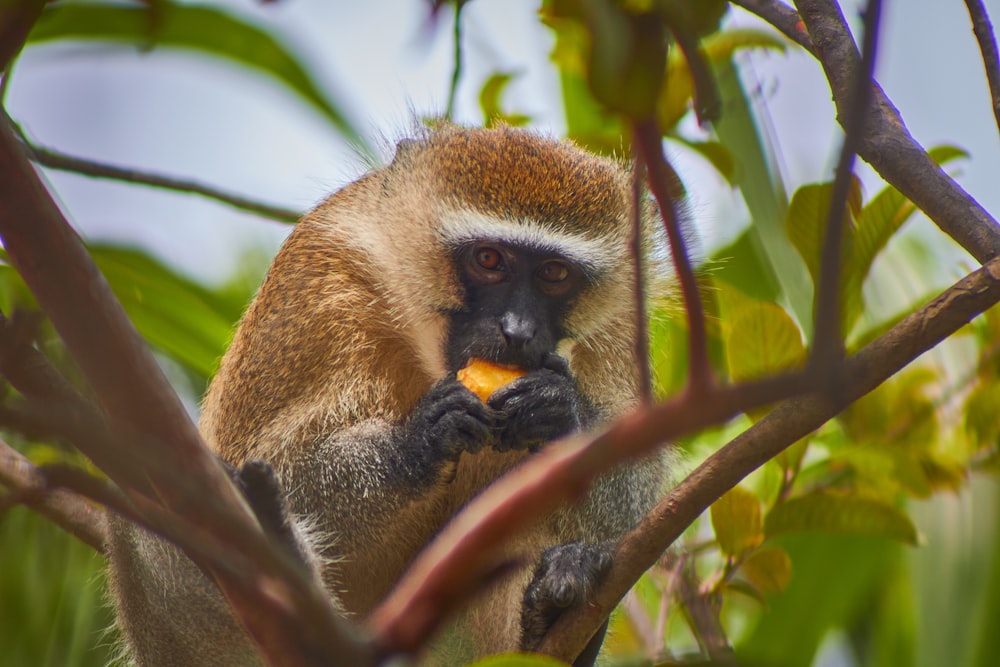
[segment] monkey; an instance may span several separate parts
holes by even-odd
[[[448,520],[485,487],[552,440],[597,428],[638,405],[639,377],[635,350],[634,259],[630,253],[631,173],[623,164],[558,140],[510,127],[479,129],[443,125],[399,142],[392,161],[342,188],[303,217],[283,244],[239,325],[203,401],[199,428],[207,445],[240,476],[253,506],[254,479],[271,480],[298,526],[287,532],[343,614],[360,622],[377,606],[414,558]],[[608,569],[614,544],[654,505],[667,474],[665,456],[653,455],[598,477],[583,502],[561,509],[515,540],[504,555],[521,566],[463,611],[425,657],[428,664],[456,665],[487,654],[534,648],[563,609],[584,600]],[[176,548],[119,520],[110,533],[110,586],[128,648],[136,663],[149,666],[261,664],[250,640],[213,586]],[[525,373],[482,401],[454,377],[471,358],[516,367]],[[657,212],[643,205],[644,255],[655,255]],[[591,663],[604,632],[600,632],[577,664]]]

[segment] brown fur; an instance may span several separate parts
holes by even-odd
[[[327,559],[322,578],[347,613],[364,617],[388,591],[417,552],[461,506],[525,455],[490,452],[463,455],[450,482],[443,481],[419,496],[386,485],[378,465],[379,456],[393,455],[367,446],[408,414],[417,400],[446,373],[444,354],[448,311],[461,304],[462,294],[441,236],[440,220],[473,212],[503,221],[603,242],[611,256],[603,259],[614,268],[581,294],[566,321],[572,339],[561,345],[583,393],[605,418],[620,414],[636,402],[636,366],[632,353],[631,261],[628,255],[628,175],[617,163],[586,154],[575,147],[514,129],[474,130],[446,127],[401,145],[393,162],[337,192],[300,222],[278,254],[253,304],[249,307],[205,399],[201,427],[207,443],[230,464],[261,458],[274,466],[287,489],[292,510],[309,517],[328,538],[321,555]],[[657,459],[607,475],[582,507],[564,511],[511,548],[531,562],[544,547],[575,539],[614,540],[633,525],[653,501],[662,477]],[[452,629],[448,652],[437,653],[443,664],[518,646],[520,597],[530,575],[528,568],[479,602]],[[148,626],[177,622],[148,605],[135,609],[133,588],[159,589],[168,615],[194,614],[198,621],[176,629],[175,634],[200,633],[193,641],[219,644],[196,611],[169,609],[193,602],[192,595],[172,593],[162,574],[144,574],[137,583],[125,568],[141,568],[143,548],[123,539],[113,574],[125,627],[132,641],[151,642]],[[153,661],[140,650],[152,665],[203,664],[164,657]],[[231,619],[217,626],[232,637]],[[132,620],[132,611],[149,616]]]

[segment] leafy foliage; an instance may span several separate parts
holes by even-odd
[[[694,610],[712,610],[744,665],[808,665],[826,642],[838,637],[858,665],[918,664],[917,654],[928,649],[928,620],[916,614],[914,601],[933,587],[914,573],[912,554],[944,534],[921,535],[914,513],[952,493],[984,493],[970,488],[971,478],[1000,472],[1000,315],[994,308],[968,326],[962,341],[949,343],[949,353],[966,363],[961,373],[934,357],[923,360],[860,400],[820,430],[805,437],[716,502],[683,538],[676,558],[667,557],[636,587],[634,604],[613,618],[612,658],[623,662],[664,643],[674,655],[699,654],[702,635]],[[832,183],[812,183],[789,194],[732,60],[741,49],[791,49],[768,32],[719,29],[727,3],[672,0],[668,2],[548,0],[541,16],[556,38],[551,60],[557,68],[569,137],[597,152],[627,155],[630,141],[622,115],[656,118],[665,137],[704,156],[746,202],[747,218],[733,242],[711,254],[700,277],[709,313],[710,359],[718,376],[742,382],[802,367],[812,335],[812,307]],[[97,632],[109,619],[89,581],[99,576],[99,558],[53,527],[20,509],[0,513],[0,638],[8,664],[101,665],[109,658]],[[49,6],[29,38],[32,45],[82,40],[150,49],[183,49],[201,58],[221,58],[276,81],[354,141],[359,136],[310,70],[275,31],[218,8],[157,0],[154,11],[121,3],[57,3]],[[135,248],[93,245],[92,254],[142,335],[198,388],[208,380],[251,291],[241,280],[220,288],[199,284]],[[916,207],[892,186],[867,199],[856,181],[847,206],[841,289],[842,319],[850,348],[856,349],[903,314],[874,312],[865,299],[874,268],[916,213]],[[1000,611],[1000,549],[982,563],[981,598],[959,590],[956,605],[976,629],[954,653],[971,656],[969,664],[987,664],[999,650],[990,623]],[[651,318],[652,366],[661,396],[680,391],[686,378],[686,321],[661,303]],[[696,73],[679,48],[665,48],[670,27],[697,36],[726,104],[722,121],[695,133],[687,122],[699,91]],[[485,122],[521,125],[531,120],[501,104],[516,73],[498,72],[484,82],[479,99]],[[680,443],[690,466],[764,414],[766,408]],[[4,312],[35,307],[33,299],[11,267],[0,265],[0,304]],[[476,667],[541,666],[560,664],[542,656],[506,655],[479,661]],[[43,323],[37,334],[41,348],[71,376],[73,371],[53,332]],[[962,149],[946,146],[928,151],[939,165],[966,155]],[[64,452],[18,443],[34,457],[66,457]],[[658,11],[665,21],[655,29],[640,19]],[[993,545],[1000,523],[984,539]]]

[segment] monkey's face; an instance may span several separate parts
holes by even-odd
[[[565,334],[562,321],[573,300],[587,283],[587,277],[582,268],[562,255],[498,241],[479,241],[460,245],[453,254],[458,275],[466,293],[462,308],[451,315],[447,352],[448,369],[454,371],[462,367],[473,357],[530,370],[540,368],[547,355],[553,353],[558,342]]]

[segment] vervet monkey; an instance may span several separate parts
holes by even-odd
[[[267,462],[280,481],[290,510],[321,537],[307,552],[334,601],[351,617],[363,620],[387,594],[422,547],[478,492],[550,440],[584,429],[592,429],[634,407],[638,399],[638,366],[634,354],[633,260],[630,255],[630,173],[617,162],[589,154],[573,145],[512,128],[472,129],[444,126],[399,143],[392,162],[343,188],[306,215],[284,243],[239,327],[204,400],[200,429],[208,445],[234,469],[254,461]],[[607,568],[613,545],[655,502],[664,474],[661,456],[604,474],[580,505],[565,508],[513,542],[508,555],[528,564],[471,606],[437,644],[428,660],[449,665],[500,651],[533,648],[564,606],[581,601]],[[212,585],[175,547],[119,522],[110,548],[112,589],[129,649],[139,664],[152,666],[259,665],[253,645]],[[519,368],[524,375],[481,400],[455,378],[471,358]],[[646,253],[653,252],[654,216],[645,210]]]

